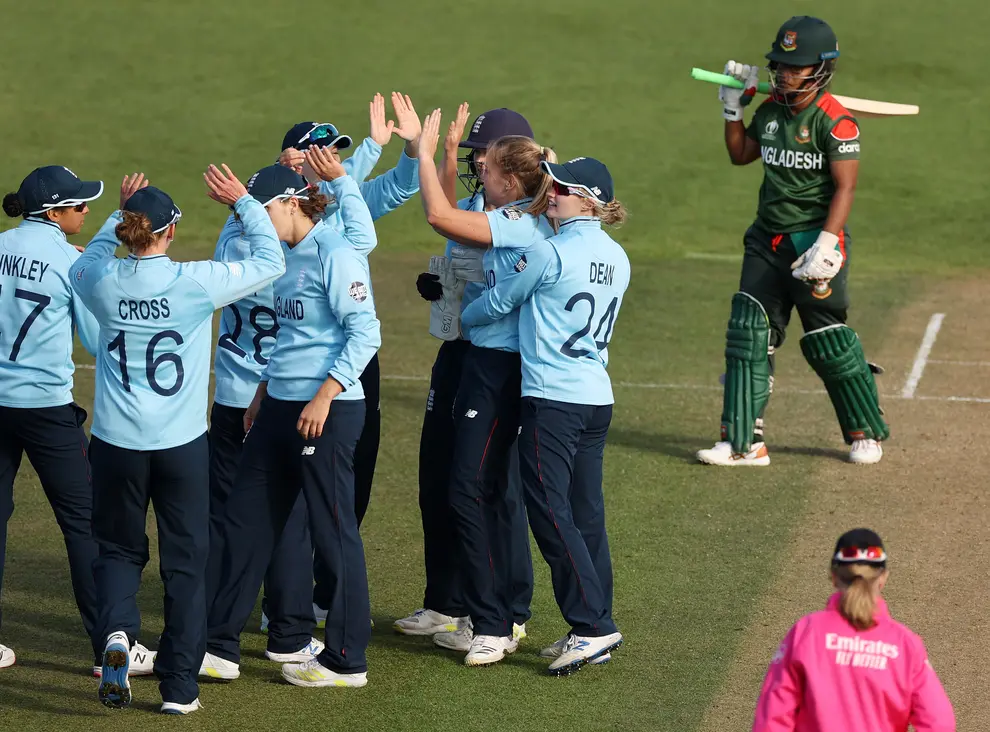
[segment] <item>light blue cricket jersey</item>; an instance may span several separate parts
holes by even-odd
[[[554,234],[552,227],[544,215],[536,216],[525,212],[526,207],[531,203],[531,199],[523,199],[485,213],[490,225],[493,246],[485,252],[483,262],[486,280],[484,290],[491,290],[503,279],[525,267],[526,261],[523,251],[536,242],[544,240]],[[505,314],[501,319],[482,323],[468,323],[471,343],[476,346],[519,353],[519,335],[518,312],[514,311]]]
[[[16,228],[0,234],[0,406],[20,408],[39,408],[65,405],[72,402],[73,374],[73,330],[77,331],[85,348],[92,354],[97,349],[99,327],[95,319],[71,289],[69,267],[80,255],[68,242],[57,224],[39,219],[26,219]]]
[[[606,371],[608,360],[607,348],[630,277],[630,263],[622,247],[603,231],[598,218],[578,217],[563,222],[557,235],[534,244],[525,251],[526,267],[503,279],[463,313],[462,321],[475,325],[499,320],[519,308],[519,337],[522,365],[522,395],[575,404],[606,405],[614,402],[610,379]]]
[[[367,260],[342,235],[320,221],[304,239],[291,248],[283,244],[287,272],[274,284],[275,306],[279,327],[275,345],[261,379],[268,382],[267,393],[274,398],[287,401],[310,401],[330,375],[345,388],[335,399],[358,400],[365,398],[359,377],[381,345],[380,324],[376,316],[369,280]],[[366,226],[372,227],[369,213],[365,207]]]
[[[410,199],[419,190],[418,177],[418,160],[408,157],[403,150],[395,167],[383,174],[360,184],[360,193],[370,212],[372,220],[376,220],[397,208]],[[348,214],[341,200],[337,197],[337,205],[331,204],[326,210],[323,219],[328,226],[351,240],[353,246],[366,257],[374,248],[378,240],[372,240],[369,247],[368,242],[355,237],[354,233],[348,230],[350,224]],[[333,182],[321,181],[319,188],[320,192],[330,197],[338,196]],[[369,153],[377,147],[377,155],[381,154],[381,147],[368,137],[353,155],[343,164],[356,157],[362,147],[368,146]],[[373,163],[366,174],[374,167]]]
[[[270,285],[223,309],[219,327],[219,336],[214,359],[215,381],[214,400],[223,405],[235,408],[247,408],[254,397],[278,330],[278,323],[274,309],[274,289]],[[337,179],[327,185],[326,191],[336,198],[338,211],[334,216],[342,218],[342,236],[359,252],[366,256],[377,244],[373,225],[368,214],[368,207],[355,180],[349,175]],[[231,216],[220,233],[214,257],[216,261],[240,261],[249,254],[249,245],[243,236],[240,224]]]
[[[263,206],[248,194],[234,204],[251,247],[251,257],[239,262],[174,262],[166,255],[118,259],[113,255],[118,243],[113,229],[123,218],[116,211],[70,269],[71,284],[100,324],[92,434],[111,444],[133,450],[160,450],[186,444],[206,432],[212,312],[264,287],[285,272],[285,263],[276,232]]]

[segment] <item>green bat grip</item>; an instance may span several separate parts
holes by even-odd
[[[697,68],[692,68],[691,75],[694,79],[721,85],[740,89],[744,88],[743,83],[730,76]],[[757,91],[763,94],[770,94],[770,85],[766,82],[760,82],[757,86]]]

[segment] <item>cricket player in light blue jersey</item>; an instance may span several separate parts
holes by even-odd
[[[403,634],[431,636],[438,646],[467,653],[472,634],[460,631],[470,624],[464,598],[458,532],[450,500],[450,475],[455,452],[456,429],[453,408],[461,378],[464,359],[471,345],[469,330],[459,326],[460,312],[484,291],[483,249],[462,246],[447,238],[444,256],[431,258],[431,269],[417,278],[417,290],[430,304],[430,334],[442,340],[432,370],[420,441],[419,464],[419,500],[423,530],[426,583],[422,608],[394,622],[394,629]],[[486,199],[480,176],[485,169],[488,146],[502,136],[517,135],[533,139],[533,129],[520,113],[504,108],[489,110],[476,117],[466,140],[462,139],[468,120],[469,104],[463,103],[447,131],[439,176],[445,196],[461,210],[478,212],[495,209]],[[512,449],[506,476],[507,517],[512,535],[509,577],[514,638],[523,639],[533,594],[533,576],[528,523],[521,494],[516,451]],[[458,177],[470,195],[457,201],[456,191]],[[465,166],[464,172],[458,171],[458,162]]]
[[[253,398],[277,332],[272,288],[267,288],[223,309],[215,358],[216,388],[210,423],[211,499],[211,543],[216,545],[223,504],[232,489],[244,441],[243,414]],[[329,123],[300,123],[285,134],[280,162],[301,174],[305,170],[332,202],[321,215],[322,219],[346,237],[356,250],[367,256],[378,242],[372,232],[346,223],[356,219],[348,210],[354,204],[371,210],[373,220],[391,211],[418,191],[417,161],[406,152],[394,169],[364,184],[393,133],[395,122],[386,122],[384,100],[379,93],[369,105],[371,135],[341,164],[355,184],[339,190],[340,183],[322,180],[314,169],[305,165],[305,151],[311,147],[324,148],[329,155],[350,147],[353,141]],[[289,552],[276,550],[267,580],[262,619],[262,632],[269,632],[268,657],[286,663],[311,643],[306,621],[312,611],[318,627],[324,627],[327,614],[325,573],[317,563],[312,606],[290,588],[304,586],[307,596],[313,586],[313,573]],[[378,449],[380,410],[369,410],[355,460],[356,508],[359,524],[366,512]],[[218,261],[237,261],[247,252],[240,225],[232,214],[221,231],[214,258]],[[367,403],[379,404],[377,354],[362,377]],[[397,114],[403,136],[418,138],[420,125],[415,111],[402,100],[402,113]],[[290,522],[290,529],[307,530],[303,505]],[[213,561],[210,572],[220,571]],[[275,579],[281,574],[285,585]]]
[[[518,322],[513,316],[470,330],[471,346],[466,355],[453,411],[457,433],[450,482],[450,499],[460,540],[465,602],[473,630],[463,627],[433,639],[442,647],[467,649],[465,665],[480,666],[498,662],[519,647],[514,635],[510,576],[512,532],[506,529],[509,524],[506,479],[511,447],[518,435],[520,374]],[[501,137],[488,146],[482,179],[487,200],[495,209],[487,212],[464,211],[450,204],[442,188],[433,159],[439,138],[440,110],[427,117],[420,146],[420,187],[428,223],[439,233],[463,245],[484,249],[483,265],[486,288],[490,288],[520,265],[520,251],[554,233],[544,214],[551,180],[541,167],[541,162],[556,160],[553,152],[524,136]]]
[[[239,637],[251,613],[276,544],[286,535],[286,524],[302,490],[316,553],[331,574],[329,609],[323,648],[307,662],[285,664],[281,675],[292,684],[313,687],[361,687],[367,683],[366,647],[370,638],[370,613],[364,553],[354,507],[354,451],[363,426],[365,406],[360,376],[382,342],[369,283],[367,261],[346,238],[319,219],[328,200],[308,187],[304,178],[285,166],[270,166],[251,180],[250,193],[266,207],[285,250],[288,271],[274,285],[278,334],[256,394],[244,417],[247,436],[234,490],[226,502],[222,532],[222,569],[208,618],[208,644],[201,674],[229,680],[239,677]],[[316,147],[306,151],[308,163],[334,181],[338,193],[356,186],[335,157]],[[347,224],[361,227],[363,236],[375,235],[367,205]]]
[[[154,504],[158,530],[161,572],[165,587],[165,626],[154,668],[159,679],[163,713],[186,714],[200,708],[196,675],[205,651],[204,620],[207,611],[205,579],[209,534],[209,497],[206,423],[212,312],[269,284],[286,270],[277,235],[264,210],[225,165],[223,173],[212,165],[204,176],[212,199],[234,206],[251,244],[251,257],[235,263],[173,262],[167,254],[182,213],[165,192],[147,185],[140,174],[123,179],[121,205],[70,269],[71,285],[100,323],[91,461],[94,487],[93,525],[100,552],[94,567],[100,610],[99,632],[106,640],[99,697],[109,707],[127,706],[132,698],[128,679],[129,649],[140,633],[140,617],[135,598],[149,553],[145,525],[149,502]],[[113,256],[119,242],[131,252],[124,260]]]
[[[602,485],[603,455],[614,400],[607,370],[607,349],[630,277],[630,265],[624,250],[602,230],[602,224],[619,224],[626,213],[614,196],[613,180],[604,164],[591,158],[578,158],[561,165],[544,163],[542,168],[554,181],[547,215],[559,223],[559,232],[548,240],[536,242],[519,254],[520,268],[499,281],[462,313],[463,321],[476,328],[518,314],[519,340],[522,359],[522,428],[519,440],[520,463],[530,523],[544,558],[550,566],[555,596],[571,631],[540,654],[551,659],[550,674],[567,676],[588,663],[603,663],[623,640],[612,618],[612,570],[606,531]]]
[[[92,638],[97,619],[96,591],[91,567],[98,551],[91,530],[92,492],[87,457],[88,441],[82,426],[87,414],[73,402],[73,332],[77,333],[88,352],[96,351],[98,328],[95,319],[73,292],[69,283],[69,266],[80,256],[65,237],[81,232],[90,202],[102,195],[103,182],[84,182],[62,165],[37,168],[23,180],[17,192],[5,195],[2,208],[9,217],[24,217],[18,227],[0,234],[0,582],[2,586],[8,522],[14,510],[13,485],[24,452],[36,470],[64,538],[74,594],[87,634]],[[16,663],[13,649],[0,644],[0,670]],[[102,652],[102,640],[94,640],[94,659]]]

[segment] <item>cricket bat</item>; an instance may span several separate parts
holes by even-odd
[[[849,97],[833,94],[834,98],[847,109],[862,117],[888,117],[917,115],[921,111],[917,105],[902,104]],[[694,79],[736,88],[743,88],[743,83],[730,76],[693,67],[691,74]],[[761,81],[756,89],[761,93],[766,94],[770,92],[769,84]]]

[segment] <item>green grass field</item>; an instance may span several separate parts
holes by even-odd
[[[408,5],[380,0],[130,3],[0,2],[4,78],[0,83],[0,188],[8,192],[36,165],[59,163],[108,183],[83,232],[92,235],[116,204],[115,188],[124,174],[140,170],[172,195],[185,214],[171,253],[177,259],[209,258],[226,212],[206,198],[200,175],[208,163],[227,162],[242,178],[274,160],[284,130],[301,119],[330,120],[359,140],[367,133],[367,103],[375,92],[404,91],[422,115],[441,105],[448,120],[464,99],[475,113],[507,105],[528,116],[540,140],[566,158],[590,154],[607,162],[632,219],[616,235],[633,260],[632,284],[615,331],[610,369],[618,397],[606,460],[606,496],[616,582],[615,616],[627,640],[612,664],[565,679],[547,678],[537,651],[564,632],[543,561],[536,554],[537,586],[529,639],[517,654],[493,669],[469,670],[425,640],[393,635],[390,621],[420,607],[423,577],[416,460],[426,381],[438,343],[427,334],[428,312],[414,289],[415,277],[443,244],[425,223],[418,198],[378,223],[379,245],[371,259],[383,337],[383,441],[365,539],[376,629],[369,652],[369,687],[358,691],[302,690],[282,684],[251,619],[240,681],[201,689],[205,710],[179,723],[192,729],[325,730],[650,730],[747,729],[760,674],[774,648],[734,673],[752,630],[772,624],[774,633],[824,601],[826,545],[802,546],[806,530],[839,522],[878,523],[897,552],[927,519],[898,493],[895,512],[860,514],[854,501],[822,509],[815,500],[825,484],[872,492],[913,471],[920,424],[936,436],[963,422],[986,423],[988,405],[932,401],[930,413],[895,401],[887,462],[874,472],[840,464],[843,446],[828,403],[801,357],[795,330],[779,360],[778,392],[770,406],[768,435],[774,466],[754,473],[721,472],[694,465],[692,453],[717,437],[724,324],[737,281],[742,234],[754,214],[761,171],[728,165],[715,87],[690,80],[692,65],[719,70],[727,58],[760,61],[781,22],[794,13],[824,11],[806,2],[699,0],[690,3],[574,0],[557,6],[510,0],[495,4],[430,0]],[[918,118],[863,121],[863,160],[855,209],[851,321],[871,354],[889,357],[881,392],[898,395],[931,312],[911,307],[990,273],[990,250],[984,242],[990,139],[982,60],[989,51],[990,6],[981,1],[872,3],[837,0],[826,7],[843,53],[834,89],[845,95],[921,104]],[[35,475],[25,462],[14,488],[17,508],[9,529],[1,642],[16,648],[19,664],[0,673],[0,730],[91,730],[107,724],[143,731],[177,723],[154,715],[160,701],[154,680],[136,680],[132,710],[111,713],[97,703],[86,641],[72,601],[62,541]],[[981,692],[963,680],[982,671],[933,642],[929,648],[955,702],[974,726],[990,712]],[[973,362],[986,361],[990,342],[977,304],[948,310],[946,340]],[[892,607],[925,626],[926,608],[950,624],[954,607],[921,595],[908,570],[890,589]],[[987,370],[957,380],[933,366],[917,393],[990,397]],[[140,597],[147,643],[162,629],[161,586],[153,559]],[[794,547],[822,559],[796,588],[778,586]],[[767,619],[766,598],[810,596],[813,601]],[[74,394],[88,410],[92,399],[92,372],[79,370]],[[377,171],[394,165],[402,143],[394,138]],[[712,722],[710,709],[734,707],[734,723]]]

